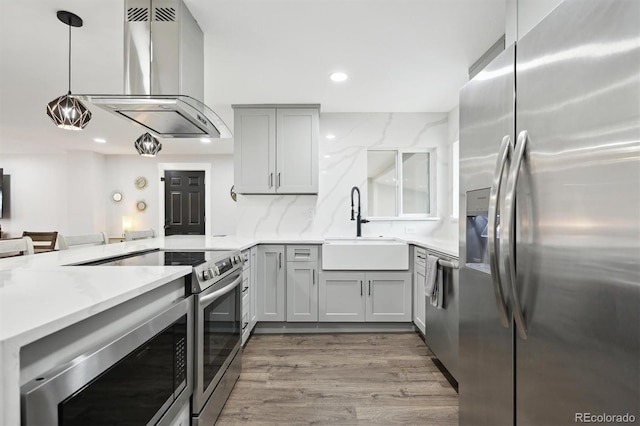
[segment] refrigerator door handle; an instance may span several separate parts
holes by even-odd
[[[498,203],[500,195],[502,179],[506,168],[508,168],[508,161],[513,155],[513,146],[510,135],[505,135],[502,140],[491,187],[489,203],[489,208],[488,229],[489,237],[488,241],[489,247],[489,255],[491,275],[493,283],[495,297],[501,323],[505,328],[509,328],[510,322],[506,304],[503,293],[498,260],[496,255],[497,235],[498,207]]]
[[[519,335],[523,340],[527,340],[527,330],[518,295],[515,287],[516,275],[514,260],[515,256],[515,239],[513,234],[513,226],[515,219],[515,201],[518,178],[524,156],[529,139],[528,131],[524,130],[519,133],[514,153],[513,163],[508,176],[506,187],[505,206],[502,236],[500,244],[500,252],[506,272],[507,281],[510,288],[513,304],[513,312],[517,330]]]

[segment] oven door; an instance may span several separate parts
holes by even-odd
[[[193,401],[193,412],[197,415],[201,412],[232,361],[241,347],[241,296],[242,268],[232,272],[222,280],[196,296],[195,342],[196,346],[195,355],[195,373]]]

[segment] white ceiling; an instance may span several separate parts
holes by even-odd
[[[321,112],[447,112],[457,105],[458,90],[467,80],[467,68],[504,33],[505,0],[185,0],[187,5],[205,33],[205,101],[233,128],[233,115],[230,105],[244,103],[321,103]],[[0,0],[0,153],[53,152],[72,149],[89,150],[107,154],[134,154],[133,141],[143,132],[141,128],[92,106],[93,119],[82,133],[57,129],[45,114],[46,103],[67,91],[67,27],[56,19],[56,10],[68,10],[82,16],[85,26],[72,30],[72,92],[77,93],[122,93],[123,0]],[[207,154],[232,152],[231,140],[215,140],[206,146],[196,139],[166,140],[160,154]],[[327,76],[336,69],[347,72],[350,77],[346,83],[334,84]],[[108,139],[106,145],[93,142],[97,137]]]

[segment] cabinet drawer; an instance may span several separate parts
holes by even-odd
[[[242,295],[242,300],[243,312],[247,311],[248,313],[249,308],[250,294],[250,290],[248,286],[246,289],[247,290],[243,290]]]
[[[425,267],[426,265],[426,259],[427,253],[426,249],[416,247],[414,251],[414,262],[415,266],[420,266]]]
[[[251,260],[250,251],[248,250],[246,250],[241,253],[241,254],[243,258],[243,272],[246,273],[248,273],[246,271],[250,269],[251,264]]]
[[[242,338],[241,336],[242,342],[243,347],[249,335],[251,329],[249,319],[249,314],[248,312],[244,312],[242,316]]]
[[[318,246],[315,245],[311,246],[312,245],[304,246],[291,245],[287,247],[286,256],[287,262],[296,261],[318,261]]]

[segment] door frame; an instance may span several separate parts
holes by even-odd
[[[211,206],[211,163],[158,163],[158,181],[164,177],[164,172],[174,170],[178,171],[182,170],[189,171],[204,171],[205,175],[204,179],[205,187],[205,236],[212,236],[212,223],[210,219],[212,217]],[[159,211],[158,236],[165,236],[164,226],[165,222],[165,185],[159,185],[158,200],[159,198]]]

